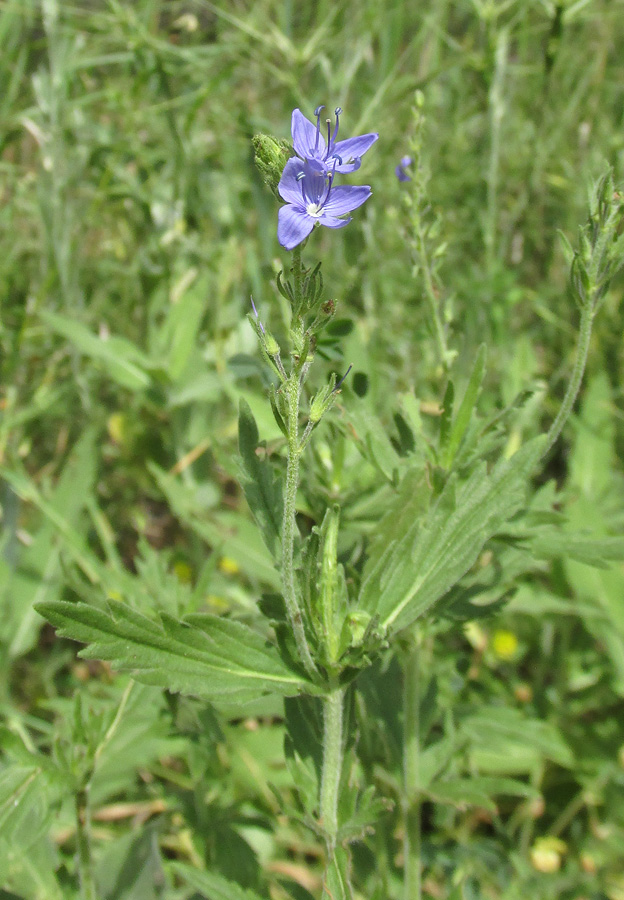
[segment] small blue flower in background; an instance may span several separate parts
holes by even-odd
[[[361,164],[361,158],[378,138],[378,133],[372,133],[336,142],[339,128],[339,118],[342,111],[338,106],[335,111],[336,123],[332,134],[330,119],[326,120],[327,130],[327,143],[321,132],[320,116],[324,106],[320,106],[315,110],[316,126],[296,108],[292,114],[292,136],[294,148],[299,157],[327,174],[335,172],[348,173],[357,170]]]
[[[371,188],[367,186],[352,186],[342,185],[333,187],[334,175],[339,166],[336,160],[328,173],[318,169],[316,163],[304,162],[294,157],[286,163],[278,188],[281,197],[286,201],[287,205],[280,208],[278,216],[278,238],[281,245],[287,250],[291,250],[303,241],[310,233],[317,222],[331,228],[342,228],[350,222],[352,218],[340,218],[362,205],[371,194]]]
[[[412,181],[411,177],[406,170],[413,163],[413,159],[409,156],[404,156],[401,160],[399,165],[395,168],[395,173],[399,181],[404,182]]]

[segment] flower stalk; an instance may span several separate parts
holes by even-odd
[[[300,659],[308,675],[316,681],[318,677],[318,670],[311,653],[305,630],[302,610],[295,579],[294,552],[297,529],[296,518],[296,500],[299,481],[299,463],[302,450],[299,440],[299,423],[302,375],[301,367],[305,362],[300,356],[304,342],[304,327],[302,317],[293,311],[292,327],[295,362],[283,386],[286,405],[287,460],[282,528],[282,588],[289,623],[292,629]],[[294,310],[300,309],[303,301],[302,291],[303,275],[300,246],[293,251],[293,270]]]

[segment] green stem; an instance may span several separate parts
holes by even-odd
[[[317,675],[317,669],[312,657],[305,632],[302,613],[295,581],[294,560],[294,549],[296,530],[296,498],[299,481],[299,466],[300,452],[298,436],[298,425],[300,398],[300,385],[298,376],[293,372],[285,386],[287,401],[287,423],[288,439],[287,462],[282,533],[282,584],[288,619],[294,635],[300,658],[308,674],[314,679]]]
[[[426,297],[430,307],[436,343],[439,357],[441,362],[444,367],[448,366],[446,337],[439,310],[439,302],[431,274],[422,225],[419,218],[416,230],[416,234],[418,245],[418,253],[420,257],[420,263],[422,270]]]
[[[404,838],[403,842],[404,864],[404,900],[421,900],[421,814],[419,764],[420,745],[419,741],[420,685],[420,667],[418,637],[416,633],[404,663],[403,700],[404,728],[403,741],[403,796]]]
[[[558,413],[547,434],[547,443],[544,451],[544,455],[551,449],[559,436],[571,412],[579,392],[587,360],[595,310],[594,303],[589,298],[582,308],[578,343],[575,362],[571,378],[563,401]]]
[[[97,900],[97,896],[94,879],[90,843],[91,819],[89,797],[89,790],[88,786],[79,790],[75,795],[76,828],[80,890],[82,900]]]
[[[296,515],[296,499],[299,482],[299,461],[302,451],[299,445],[299,420],[301,393],[301,371],[294,365],[283,388],[287,403],[286,427],[287,431],[287,462],[282,531],[282,586],[288,619],[294,635],[299,656],[309,676],[315,680],[319,674],[311,654],[305,631],[302,612],[295,579],[294,558],[295,537],[297,532]],[[291,328],[295,345],[295,354],[300,353],[303,342],[303,321],[298,314],[302,301],[302,274],[301,251],[298,246],[293,252],[293,269],[295,301]]]
[[[343,711],[345,688],[334,683],[330,692],[324,700],[323,713],[324,730],[323,741],[323,759],[320,804],[321,821],[326,837],[328,857],[325,868],[330,866],[336,848],[338,829],[338,802],[343,759]]]

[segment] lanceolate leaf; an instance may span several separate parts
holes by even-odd
[[[38,611],[56,627],[61,635],[89,644],[81,653],[82,657],[109,660],[117,667],[133,671],[138,680],[168,688],[169,690],[206,698],[212,702],[229,701],[246,702],[268,692],[291,696],[303,691],[314,692],[314,686],[298,673],[289,669],[279,655],[277,649],[246,625],[212,615],[193,615],[181,622],[161,612],[160,621],[149,619],[121,602],[110,600],[107,609],[96,608],[87,604],[61,601],[38,604]]]
[[[499,531],[501,526],[522,507],[525,498],[527,481],[541,453],[543,441],[537,438],[517,452],[509,461],[501,460],[488,475],[483,463],[459,489],[451,478],[436,502],[426,513],[422,512],[423,492],[415,490],[412,505],[400,491],[396,510],[388,514],[380,529],[382,536],[375,546],[365,571],[360,596],[360,607],[380,616],[380,626],[396,629],[406,627],[451,589],[475,562],[486,541]]]

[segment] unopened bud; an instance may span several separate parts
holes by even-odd
[[[280,354],[280,349],[279,345],[276,340],[271,333],[265,330],[264,337],[264,343],[267,354],[271,357],[274,357]]]
[[[293,148],[288,140],[280,140],[272,136],[263,134],[255,134],[252,140],[255,162],[263,180],[275,195],[279,197],[278,186],[284,168],[288,159],[293,156]]]

